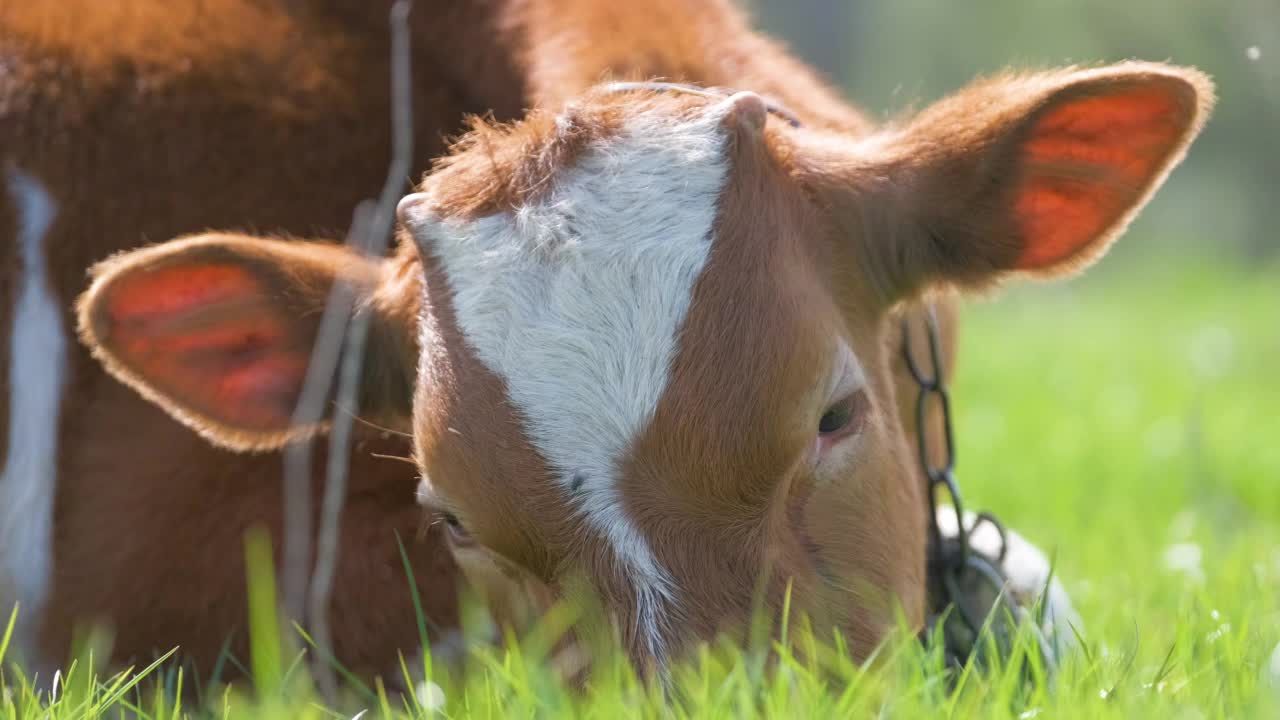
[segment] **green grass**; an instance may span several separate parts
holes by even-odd
[[[566,691],[545,662],[545,637],[505,651],[477,649],[464,681],[431,671],[444,693],[441,715],[452,717],[802,717],[879,716],[1193,718],[1280,718],[1280,267],[1230,268],[1220,263],[1179,262],[1170,266],[1122,262],[1066,284],[1016,288],[996,301],[975,303],[966,310],[960,368],[955,381],[960,481],[970,507],[991,509],[1038,545],[1056,554],[1058,571],[1085,621],[1086,648],[1066,662],[1053,689],[1005,669],[969,673],[949,692],[934,657],[910,641],[888,643],[873,669],[863,669],[833,650],[784,655],[776,672],[764,671],[761,651],[713,645],[674,673],[666,700],[634,679],[617,657],[605,658],[585,692]],[[180,674],[159,669],[135,685],[137,674],[93,680],[88,658],[67,670],[57,700],[36,699],[21,672],[10,664],[3,669],[0,718],[94,718],[113,708],[149,718],[196,716],[288,718],[350,717],[364,707],[373,716],[429,716],[430,710],[378,695],[350,694],[339,711],[323,707],[293,655],[280,654],[275,643],[257,638],[253,661],[262,690],[205,690],[204,707],[180,706],[173,698]],[[269,614],[254,619],[258,627],[273,627]],[[802,649],[806,634],[792,629]],[[406,670],[421,679],[422,667]]]

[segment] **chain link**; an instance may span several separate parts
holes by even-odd
[[[1025,619],[1029,615],[1008,598],[1003,566],[1008,547],[1005,528],[994,515],[984,512],[975,514],[973,523],[967,527],[964,521],[964,507],[955,474],[956,456],[950,398],[942,361],[935,309],[928,304],[925,319],[929,369],[922,368],[913,354],[910,323],[905,316],[902,322],[904,360],[919,389],[916,405],[917,448],[920,467],[924,470],[929,513],[929,542],[927,562],[927,590],[930,611],[922,638],[927,641],[941,624],[946,661],[951,667],[960,667],[981,650],[981,635],[1004,617],[997,617],[1003,608],[1013,619]],[[969,537],[983,524],[989,524],[998,535],[1000,544],[994,559],[973,550]],[[932,402],[940,409],[943,428],[942,462],[934,465],[927,413]],[[939,522],[938,496],[941,492],[955,516],[956,535],[945,538]],[[1035,628],[1042,659],[1051,672],[1055,665],[1055,656],[1039,628]],[[1001,625],[995,635],[1001,655],[1011,653],[1009,629]]]
[[[918,459],[926,477],[926,492],[930,514],[930,578],[934,577],[943,564],[943,538],[937,519],[937,492],[940,487],[949,496],[956,520],[959,558],[962,562],[969,554],[968,532],[963,525],[963,505],[954,472],[956,459],[949,393],[944,372],[934,307],[930,303],[925,316],[928,356],[931,369],[928,373],[917,363],[912,347],[909,322],[903,319],[903,354],[909,371],[919,388],[916,404],[916,418]],[[935,398],[942,414],[945,460],[936,467],[931,459],[928,414],[930,400]]]

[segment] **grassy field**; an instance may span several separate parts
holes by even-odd
[[[1042,547],[1057,553],[1058,570],[1085,621],[1086,648],[1067,662],[1053,688],[1001,670],[965,675],[958,692],[950,693],[930,657],[910,641],[887,646],[876,669],[866,670],[828,653],[811,660],[784,659],[778,672],[762,672],[759,653],[714,648],[675,674],[666,703],[634,681],[616,660],[604,662],[586,693],[566,693],[541,661],[537,642],[508,652],[478,651],[464,686],[436,676],[442,689],[411,710],[355,692],[341,712],[322,707],[304,679],[264,654],[255,659],[263,693],[217,692],[206,696],[207,709],[176,706],[154,679],[128,676],[91,682],[87,673],[72,669],[55,702],[33,702],[17,668],[5,667],[0,718],[93,718],[113,707],[151,718],[189,716],[312,718],[391,715],[505,718],[574,715],[589,717],[909,717],[943,714],[965,717],[1280,718],[1280,266],[1244,269],[1184,260],[1164,265],[1154,261],[1105,264],[1089,277],[1050,287],[1027,287],[969,306],[955,390],[960,478],[969,507],[990,509]]]

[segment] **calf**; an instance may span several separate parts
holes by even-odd
[[[1178,161],[1203,123],[1212,100],[1211,82],[1196,70],[1144,63],[999,76],[975,84],[898,125],[872,130],[720,3],[512,3],[507,31],[522,37],[530,96],[545,107],[512,124],[478,122],[399,207],[400,244],[393,258],[372,261],[330,246],[215,231],[118,256],[98,266],[78,309],[81,334],[111,373],[217,444],[234,449],[275,448],[314,429],[290,424],[326,291],[339,277],[356,285],[372,328],[361,414],[412,434],[424,502],[444,513],[453,552],[464,566],[494,568],[550,597],[598,596],[617,622],[628,651],[642,665],[663,664],[697,639],[742,626],[760,587],[767,610],[779,615],[789,584],[792,608],[842,632],[860,657],[881,640],[899,608],[917,625],[925,614],[926,503],[895,386],[898,318],[904,307],[938,292],[987,289],[1011,277],[1060,277],[1097,260]],[[745,89],[730,95],[591,87],[617,68]],[[754,90],[768,94],[799,116],[801,128],[773,118]]]

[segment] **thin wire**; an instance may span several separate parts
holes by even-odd
[[[357,213],[366,232],[362,250],[371,256],[380,257],[386,252],[392,232],[395,208],[411,170],[413,146],[410,36],[408,20],[412,0],[396,0],[390,11],[391,47],[391,87],[393,154],[387,176],[376,206],[370,209],[367,201]],[[337,565],[341,517],[346,494],[353,423],[351,412],[335,415],[329,437],[328,471],[323,501],[315,570],[308,603],[310,625],[321,658],[333,658],[331,634],[327,616]],[[360,312],[355,315],[349,327],[343,354],[337,401],[339,407],[356,408],[371,312]],[[335,699],[337,687],[335,674],[329,662],[320,662],[316,670],[317,684],[327,699]]]
[[[284,505],[283,590],[285,610],[290,619],[300,619],[304,617],[311,562],[312,512],[312,460],[313,436],[292,441],[286,448],[284,459]],[[334,285],[322,316],[302,391],[291,422],[294,427],[314,427],[321,422],[341,354],[343,339],[354,301],[354,287],[341,280]],[[347,242],[352,244],[358,222],[353,219]]]

